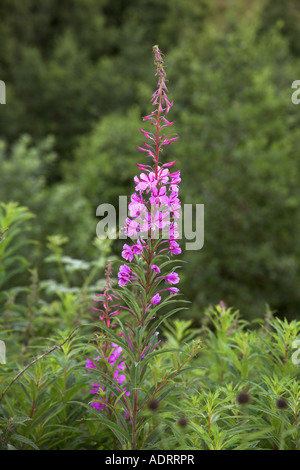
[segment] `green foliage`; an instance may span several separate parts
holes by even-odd
[[[146,406],[140,425],[138,448],[148,449],[205,450],[279,449],[284,450],[299,448],[299,367],[292,362],[292,342],[300,332],[300,322],[289,323],[267,315],[259,329],[249,330],[236,311],[218,306],[206,312],[206,324],[197,335],[201,337],[201,348],[190,364],[160,393],[154,410]],[[85,339],[77,335],[59,350],[44,358],[22,375],[5,396],[1,403],[2,416],[0,425],[2,449],[113,449],[113,435],[115,435],[123,449],[129,448],[130,435],[127,423],[122,419],[125,429],[87,405],[89,399],[87,387],[91,375],[84,370],[84,355],[92,353],[87,348]],[[179,367],[184,358],[191,355],[191,338],[188,332],[190,324],[181,320],[169,325],[172,330],[158,354],[153,355],[149,371],[144,378],[143,392],[151,397],[151,380],[157,388],[170,380],[174,367]],[[248,391],[250,402],[243,405],[238,403],[239,392]],[[9,383],[8,364],[0,373],[2,385]],[[58,343],[67,336],[63,332],[52,341]],[[177,353],[171,346],[175,344],[183,351]],[[278,404],[278,399],[284,399],[282,409]]]
[[[300,321],[289,322],[273,317],[268,309],[264,320],[259,320],[259,329],[241,319],[237,311],[218,305],[206,311],[201,328],[197,331],[190,330],[190,321],[176,320],[169,324],[165,335],[166,339],[152,359],[150,368],[143,378],[143,385],[140,390],[150,397],[153,390],[158,389],[171,378],[170,384],[161,390],[151,408],[151,399],[143,412],[139,427],[138,449],[212,450],[240,450],[251,449],[260,450],[275,449],[286,450],[299,448],[298,422],[299,418],[299,366],[293,363],[293,342],[300,333]],[[130,429],[126,421],[122,420],[123,431],[102,415],[100,419],[104,427],[109,426],[124,450],[130,448]],[[173,376],[172,371],[180,366],[186,357],[190,357],[190,364],[183,368],[180,374]],[[197,340],[201,339],[201,347],[193,359],[193,338]],[[239,403],[241,391],[249,396],[249,403]],[[116,336],[116,342],[126,349],[126,343]],[[150,386],[154,379],[154,387]]]
[[[86,247],[95,234],[97,220],[92,218],[92,209],[85,198],[81,194],[76,186],[65,183],[57,183],[50,188],[47,184],[47,178],[50,170],[54,165],[57,157],[53,149],[54,142],[52,138],[47,138],[35,146],[32,140],[28,135],[24,135],[11,147],[4,141],[0,141],[0,164],[2,169],[0,191],[0,201],[7,203],[14,201],[27,206],[36,216],[36,221],[32,228],[32,237],[38,241],[30,251],[30,260],[41,264],[41,256],[46,255],[45,251],[47,237],[58,232],[69,238],[69,249],[74,256],[81,256],[89,251]],[[87,229],[81,230],[82,223]]]
[[[31,243],[24,235],[29,229],[28,224],[25,223],[34,216],[30,213],[26,207],[19,207],[17,203],[11,202],[7,204],[1,203],[0,206],[0,231],[1,235],[0,246],[0,288],[3,289],[14,276],[21,273],[28,267],[28,260],[19,254],[20,248]]]
[[[159,304],[151,312],[158,315],[151,328],[158,328],[162,335],[160,344],[139,362],[125,341],[119,335],[96,322],[94,327],[84,325],[93,321],[89,292],[98,289],[104,282],[92,285],[102,271],[110,254],[110,240],[97,241],[100,257],[93,263],[64,256],[65,237],[51,236],[48,240],[50,255],[45,262],[58,265],[61,280],[39,281],[37,269],[31,268],[29,285],[5,291],[6,302],[1,312],[1,339],[6,342],[7,360],[0,368],[0,447],[6,449],[127,449],[131,447],[131,423],[125,419],[122,403],[124,391],[116,392],[112,377],[115,369],[110,370],[111,375],[98,371],[89,372],[85,367],[85,357],[96,355],[109,333],[112,340],[122,346],[128,366],[130,398],[132,403],[135,387],[139,389],[139,407],[137,429],[137,449],[283,449],[299,449],[298,425],[300,400],[298,353],[295,343],[300,333],[300,321],[274,318],[268,307],[264,318],[252,324],[241,318],[238,312],[222,303],[206,310],[199,328],[192,328],[192,322],[180,319],[168,320],[163,329],[160,324],[180,307],[178,301],[171,307],[171,312],[158,311]],[[21,249],[15,241],[18,235],[17,228],[29,223],[32,216],[26,209],[12,204],[2,205],[2,225],[12,227],[2,237],[1,248],[5,265],[5,255],[10,248]],[[107,390],[112,390],[115,396],[113,407],[117,415],[101,413],[90,406],[91,400],[89,385],[91,381],[102,383],[104,379]],[[134,311],[137,300],[131,292],[124,288],[123,294]],[[135,329],[138,348],[142,347],[143,332],[141,326]],[[239,395],[243,391],[249,395],[249,404],[239,404]],[[118,324],[123,333],[127,333],[126,314]],[[5,272],[6,277],[11,273],[9,265]]]
[[[27,134],[18,139],[10,148],[5,141],[0,141],[0,163],[2,171],[1,177],[0,196],[0,200],[3,202],[15,201],[24,204],[29,205],[34,212],[40,211],[45,207],[44,204],[46,185],[46,178],[50,168],[54,163],[56,156],[53,150],[53,138],[47,138],[35,147],[32,140]]]
[[[240,309],[247,318],[262,315],[265,303],[290,318],[297,316],[299,301],[299,250],[297,238],[300,222],[297,148],[299,137],[299,111],[291,102],[291,84],[299,75],[297,43],[297,1],[287,0],[284,7],[277,1],[255,1],[248,5],[215,1],[195,2],[191,0],[126,2],[89,0],[75,0],[70,16],[67,2],[49,1],[38,6],[31,0],[4,2],[1,7],[0,74],[7,86],[7,105],[1,107],[0,120],[1,135],[0,154],[1,173],[0,200],[6,203],[13,200],[27,206],[37,217],[32,236],[40,242],[32,248],[31,254],[43,278],[49,277],[42,267],[48,236],[59,234],[69,238],[68,257],[92,259],[91,243],[97,223],[95,210],[103,202],[118,205],[118,197],[129,193],[138,153],[135,149],[143,140],[138,131],[154,82],[150,70],[149,47],[158,43],[165,50],[176,104],[174,110],[179,140],[170,157],[178,160],[182,171],[182,200],[187,203],[203,203],[205,207],[205,243],[202,251],[184,253],[189,265],[184,278],[184,292],[193,303],[192,315],[196,319],[200,310],[223,299]]]
[[[177,70],[172,80],[177,101],[177,125],[180,130],[180,138],[174,154],[182,166],[182,184],[184,203],[202,203],[205,207],[205,227],[204,248],[199,252],[188,251],[185,258],[189,263],[189,269],[186,273],[186,293],[193,301],[194,309],[203,308],[210,303],[214,304],[223,299],[241,309],[248,318],[262,314],[266,302],[279,312],[292,318],[297,315],[299,300],[299,245],[296,237],[300,229],[299,195],[299,160],[295,158],[299,139],[299,110],[291,102],[287,92],[287,84],[292,76],[299,74],[298,67],[288,52],[286,43],[277,30],[273,29],[263,36],[258,36],[259,23],[256,17],[248,14],[240,23],[230,23],[222,29],[210,24],[202,36],[184,38],[181,46],[169,54],[170,69]]]
[[[87,349],[87,334],[82,325],[91,317],[91,292],[97,291],[104,282],[98,280],[110,255],[111,240],[96,240],[95,245],[95,261],[90,262],[72,258],[64,255],[63,247],[68,241],[66,237],[50,236],[48,242],[51,255],[44,262],[57,265],[62,280],[39,280],[37,269],[31,266],[30,261],[18,253],[30,241],[23,237],[26,230],[30,230],[30,220],[33,216],[26,208],[20,207],[15,203],[1,204],[1,241],[0,245],[1,261],[1,289],[12,276],[29,271],[29,283],[1,291],[1,314],[0,318],[1,340],[5,341],[7,363],[1,365],[0,374],[0,448],[9,450],[18,449],[55,449],[71,448],[76,449],[100,447],[109,441],[109,435],[104,431],[101,435],[96,435],[97,425],[88,421],[81,423],[85,416],[83,409],[71,403],[74,399],[86,403],[88,393],[84,359]],[[82,329],[80,335],[73,336],[69,333],[78,328]],[[45,354],[47,345],[49,351]]]
[[[168,435],[166,448],[188,450],[238,450],[253,449],[257,450],[276,449],[285,450],[298,448],[299,444],[298,422],[299,418],[299,366],[293,363],[292,356],[293,350],[292,343],[300,332],[300,321],[289,322],[275,318],[268,311],[264,320],[260,320],[260,329],[252,329],[240,318],[239,312],[218,305],[214,308],[208,309],[204,318],[201,333],[202,347],[197,357],[192,361],[190,370],[186,372],[176,398],[170,396],[161,406],[161,411],[157,412],[156,420],[160,423],[160,435]],[[242,390],[249,395],[249,403],[239,404],[239,395]],[[163,441],[159,439],[158,450]],[[180,328],[178,321],[176,329]],[[187,321],[186,328],[190,325]]]
[[[61,449],[65,448],[80,449],[88,448],[92,449],[95,444],[101,442],[101,438],[95,436],[92,441],[88,426],[81,426],[84,414],[81,408],[73,406],[71,401],[78,397],[79,391],[81,395],[80,399],[85,398],[86,390],[83,365],[79,358],[85,346],[78,337],[63,345],[60,351],[54,352],[48,359],[41,360],[35,364],[22,375],[15,384],[13,393],[7,393],[4,399],[5,403],[2,407],[1,430],[1,450],[14,448],[24,450],[31,449]],[[3,384],[7,385],[7,375],[2,378]],[[60,334],[55,340],[61,341],[64,334]]]
[[[80,139],[78,147],[75,153],[75,162],[66,165],[67,182],[72,185],[77,181],[77,187],[79,191],[85,198],[89,200],[94,212],[99,204],[104,203],[111,203],[117,208],[119,204],[118,197],[128,195],[128,186],[132,186],[132,182],[136,169],[136,162],[138,151],[136,147],[140,142],[140,134],[139,129],[141,117],[138,109],[134,108],[125,113],[127,115],[111,114],[104,118],[95,126],[91,132]]]
[[[300,14],[299,3],[295,0],[290,0],[284,4],[279,0],[267,0],[262,15],[263,22],[262,27],[262,31],[267,30],[277,23],[280,27],[282,35],[287,38],[290,50],[295,56],[299,56],[300,49],[298,40],[299,36],[299,24]]]

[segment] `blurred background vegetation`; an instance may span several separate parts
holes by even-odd
[[[117,204],[119,195],[130,195],[137,163],[143,160],[136,146],[141,144],[141,117],[150,111],[149,99],[156,85],[151,47],[157,43],[165,54],[170,94],[175,103],[172,113],[180,139],[169,151],[165,158],[178,161],[176,169],[182,170],[181,194],[183,203],[205,204],[205,242],[203,250],[183,252],[183,259],[189,262],[183,271],[182,291],[192,303],[191,314],[196,321],[209,304],[215,305],[221,300],[239,309],[247,318],[263,316],[266,303],[281,316],[299,318],[300,294],[300,234],[299,178],[300,108],[291,103],[291,83],[300,77],[300,3],[296,0],[231,0],[42,0],[1,0],[0,79],[6,82],[6,105],[0,107],[0,172],[1,230],[9,229],[3,236],[0,276],[2,313],[8,317],[20,314],[26,304],[27,328],[38,329],[39,321],[28,314],[38,311],[57,321],[57,299],[47,303],[39,298],[39,290],[55,293],[67,315],[78,315],[86,303],[86,290],[82,287],[80,299],[76,291],[83,286],[93,286],[108,256],[119,255],[121,244],[117,241],[107,247],[95,242],[96,208],[101,203]],[[16,306],[17,295],[22,305]]]

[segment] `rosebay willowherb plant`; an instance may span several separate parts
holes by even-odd
[[[165,73],[162,53],[157,45],[153,47],[158,83],[151,100],[155,109],[142,120],[153,125],[153,132],[140,129],[145,139],[143,146],[138,148],[150,158],[150,164],[137,164],[140,174],[134,177],[135,189],[128,206],[129,216],[126,221],[125,233],[131,241],[123,245],[122,257],[127,262],[120,266],[118,274],[119,289],[113,291],[110,276],[111,270],[107,270],[107,285],[102,295],[96,299],[103,302],[98,326],[104,331],[103,335],[97,335],[97,357],[93,360],[87,359],[87,368],[95,374],[99,373],[101,377],[93,382],[91,392],[95,399],[90,403],[94,410],[100,413],[99,419],[113,431],[123,449],[144,447],[145,439],[140,438],[147,423],[147,418],[143,411],[151,408],[151,403],[157,403],[168,388],[172,390],[172,381],[196,352],[199,346],[195,342],[181,363],[158,380],[151,379],[151,361],[155,361],[158,355],[171,352],[160,345],[158,328],[165,319],[183,308],[180,304],[178,284],[180,279],[176,271],[178,262],[172,256],[182,253],[178,242],[181,204],[178,196],[181,171],[169,172],[176,162],[164,163],[160,161],[162,150],[178,138],[166,133],[173,124],[166,117],[173,105],[168,99]],[[146,441],[151,434],[152,429],[148,422]]]

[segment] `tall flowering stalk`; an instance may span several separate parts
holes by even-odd
[[[157,86],[151,100],[154,110],[142,120],[151,124],[152,130],[139,129],[146,140],[138,149],[150,159],[149,164],[137,164],[140,174],[134,177],[135,191],[131,196],[129,206],[129,216],[126,220],[125,232],[131,241],[125,243],[121,254],[125,262],[120,267],[118,273],[118,315],[114,317],[118,329],[114,329],[110,323],[110,314],[105,313],[108,299],[104,301],[100,326],[104,332],[102,339],[105,357],[107,345],[111,344],[122,351],[122,360],[123,374],[128,380],[128,389],[114,391],[116,402],[124,404],[125,415],[117,414],[117,430],[112,423],[105,421],[125,447],[130,445],[133,450],[138,447],[138,435],[142,428],[144,418],[142,412],[145,406],[158,399],[162,390],[169,384],[195,352],[197,347],[191,353],[185,361],[173,373],[162,378],[160,382],[148,388],[148,392],[142,387],[146,379],[149,383],[148,365],[156,355],[169,352],[165,349],[159,347],[158,328],[165,319],[176,312],[183,309],[178,300],[180,278],[174,266],[179,263],[172,257],[181,253],[181,249],[177,240],[180,236],[178,222],[180,218],[181,204],[179,198],[180,171],[170,171],[176,162],[162,163],[161,158],[163,150],[179,138],[168,133],[173,124],[166,118],[174,103],[169,101],[162,53],[157,46],[153,46],[154,60],[156,68]],[[162,314],[160,309],[175,304],[171,310],[164,309]],[[98,409],[103,411],[103,406]]]
[[[164,68],[163,56],[158,46],[153,46],[154,60],[158,80],[157,87],[152,96],[152,104],[155,108],[150,115],[144,117],[142,121],[151,123],[154,128],[153,132],[144,129],[140,129],[145,139],[143,146],[137,148],[152,160],[152,164],[136,164],[141,172],[139,176],[134,176],[135,191],[132,195],[129,205],[129,216],[126,221],[126,232],[129,237],[135,240],[133,244],[124,244],[122,256],[127,262],[121,266],[118,274],[119,286],[124,289],[131,283],[136,289],[140,303],[136,304],[136,299],[132,299],[127,288],[122,298],[127,301],[128,309],[135,320],[135,327],[130,329],[124,336],[129,346],[136,356],[136,364],[143,364],[159,344],[156,331],[160,321],[153,323],[146,335],[146,328],[150,322],[154,320],[159,309],[159,305],[166,305],[169,299],[162,300],[161,294],[166,291],[171,295],[176,295],[180,290],[174,286],[178,284],[180,279],[176,271],[162,272],[171,265],[167,260],[162,263],[162,254],[179,254],[181,250],[176,240],[179,236],[177,220],[180,216],[181,203],[178,197],[180,178],[180,171],[170,172],[175,162],[160,164],[160,157],[163,149],[179,138],[165,134],[173,124],[166,118],[173,104],[167,97],[166,74]],[[139,409],[138,398],[138,390],[136,386],[133,392],[132,415],[132,449],[136,448],[137,413]],[[135,386],[139,378],[137,373],[135,377]]]
[[[164,134],[166,130],[173,125],[166,117],[173,105],[168,99],[165,73],[162,54],[157,45],[153,49],[155,58],[156,72],[158,79],[157,89],[152,96],[152,103],[155,108],[150,115],[144,117],[142,121],[150,121],[154,128],[154,133],[140,129],[146,140],[142,147],[138,147],[139,151],[146,152],[153,161],[153,165],[137,164],[142,173],[134,177],[135,187],[135,192],[131,197],[131,201],[129,205],[129,216],[126,221],[126,232],[129,237],[137,239],[133,245],[124,244],[122,256],[129,263],[133,262],[134,258],[136,263],[140,257],[145,261],[147,267],[145,279],[137,281],[139,273],[127,264],[122,265],[118,274],[120,288],[131,282],[138,282],[143,292],[143,300],[142,315],[138,318],[139,324],[144,325],[147,316],[147,312],[151,306],[160,303],[161,299],[160,292],[167,290],[172,294],[177,294],[179,289],[172,286],[157,292],[158,280],[163,280],[168,284],[177,284],[180,280],[178,274],[173,271],[162,277],[160,269],[155,263],[159,255],[163,253],[172,255],[181,253],[181,248],[176,240],[179,238],[178,225],[176,221],[180,218],[181,204],[178,197],[180,178],[180,171],[170,173],[170,169],[176,162],[167,163],[160,165],[160,156],[163,148],[179,138]],[[155,295],[151,294],[156,291]]]
[[[109,417],[111,414],[112,406],[115,401],[116,393],[120,392],[120,385],[126,381],[126,376],[124,373],[125,365],[122,347],[111,341],[109,333],[105,333],[104,341],[97,342],[98,354],[93,360],[87,358],[86,363],[86,367],[89,372],[96,371],[100,371],[102,383],[92,381],[90,393],[94,396],[90,404],[94,408],[99,411],[106,411]],[[106,268],[105,277],[106,275],[106,283],[102,293],[97,294],[94,300],[99,306],[92,308],[99,313],[99,319],[108,330],[116,327],[114,320],[116,316],[120,314],[118,299],[115,291],[112,286],[112,263],[108,262]],[[123,386],[124,397],[129,396],[130,392]],[[128,416],[126,399],[124,409],[126,417]]]

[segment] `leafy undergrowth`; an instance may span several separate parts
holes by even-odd
[[[161,332],[163,339],[160,347],[167,351],[153,358],[145,382],[144,393],[150,396],[152,384],[168,383],[158,400],[150,401],[140,422],[137,449],[213,450],[248,449],[299,449],[299,433],[298,429],[300,393],[298,355],[295,342],[300,330],[300,321],[289,322],[275,318],[267,311],[265,318],[250,325],[240,318],[238,312],[221,304],[208,309],[199,328],[192,328],[191,322],[177,319],[167,324]],[[93,353],[95,345],[88,327],[82,327],[61,346],[31,366],[10,386],[0,402],[0,444],[2,449],[103,449],[130,448],[125,436],[130,432],[130,421],[122,434],[116,420],[105,411],[100,412],[91,407],[91,374],[85,367],[86,356]],[[0,382],[3,390],[21,368],[10,360],[0,368]],[[179,367],[200,340],[200,347],[197,354],[176,378],[170,379],[171,371]],[[49,347],[63,343],[68,335],[62,331],[52,342],[48,340],[45,344]],[[181,352],[167,352],[172,348],[179,348]],[[40,344],[37,348],[39,354],[42,349]]]

